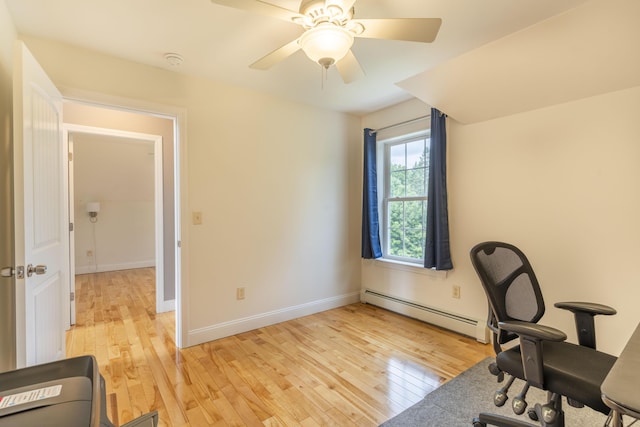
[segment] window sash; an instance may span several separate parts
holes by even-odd
[[[424,231],[426,227],[426,203],[428,203],[427,197],[428,163],[424,169],[424,195],[420,196],[401,196],[395,195],[390,198],[391,190],[391,148],[395,146],[402,145],[406,146],[412,142],[421,141],[428,146],[430,137],[429,132],[422,131],[418,134],[408,135],[381,142],[384,146],[384,162],[383,166],[384,176],[384,197],[382,198],[382,204],[383,222],[382,226],[383,240],[383,258],[405,262],[419,264],[424,256],[424,241],[420,243],[422,248],[422,252],[419,257],[399,256],[391,253],[391,246],[392,232],[397,231],[391,229],[390,225],[391,207],[393,203],[403,203],[420,201],[424,203],[422,213],[423,217],[421,235],[424,236]],[[408,230],[406,222],[406,217],[403,216],[402,232],[404,233]],[[405,173],[423,168],[413,168],[405,164]],[[406,234],[403,234],[403,253],[406,253]]]

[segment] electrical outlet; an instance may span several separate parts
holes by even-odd
[[[461,289],[459,285],[453,285],[452,290],[452,298],[456,299],[460,299],[461,297]]]
[[[93,251],[91,250],[87,250],[86,252],[86,256],[89,257],[93,257]]]
[[[239,287],[238,289],[237,287],[236,296],[237,300],[240,300],[245,299],[245,288],[243,287]]]
[[[202,213],[198,211],[199,212],[195,212],[195,210],[192,215],[193,216],[192,220],[194,225],[201,225],[202,223]]]

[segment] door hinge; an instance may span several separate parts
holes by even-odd
[[[70,300],[71,302],[75,301],[75,292],[71,292],[70,295]]]
[[[68,154],[68,160],[69,162],[73,161],[73,154],[74,153],[70,152]]]
[[[181,242],[179,239],[177,242],[177,247],[180,248],[181,248]]]
[[[70,232],[74,231],[74,223],[69,223],[69,230]]]
[[[9,278],[14,276],[18,279],[24,279],[24,266],[18,266],[14,269],[13,267],[5,267],[0,270],[0,277],[4,277]]]

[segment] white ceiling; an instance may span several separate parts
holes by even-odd
[[[208,0],[115,0],[103,1],[73,0],[5,0],[19,33],[73,44],[140,63],[206,77],[231,84],[268,92],[300,102],[338,111],[359,114],[375,111],[413,97],[395,84],[479,47],[583,4],[587,0],[360,0],[355,4],[356,18],[441,17],[443,21],[439,34],[432,44],[384,40],[356,39],[353,50],[366,74],[365,78],[350,84],[344,84],[334,68],[330,70],[324,83],[320,66],[311,62],[302,52],[298,52],[267,71],[249,70],[248,65],[275,49],[298,37],[302,31],[301,27],[275,19],[213,4]],[[185,58],[181,67],[170,67],[162,57],[168,52],[178,53]],[[274,4],[294,10],[298,8],[299,0],[268,0]]]

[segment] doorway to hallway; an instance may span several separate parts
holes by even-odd
[[[178,159],[178,118],[174,116],[70,100],[64,100],[64,121],[68,136],[77,151],[77,143],[82,143],[86,136],[115,138],[115,145],[131,147],[133,141],[150,144],[145,148],[148,159],[140,158],[139,169],[150,168],[143,162],[151,162],[154,166],[154,192],[153,203],[155,232],[152,231],[154,254],[149,262],[147,250],[147,260],[136,259],[108,262],[104,248],[97,253],[96,245],[87,245],[87,233],[84,229],[84,240],[70,256],[76,263],[72,272],[81,273],[143,267],[153,264],[157,273],[156,288],[156,313],[175,310],[177,306],[180,272],[179,221],[178,202],[179,198]],[[69,210],[75,222],[74,228],[79,231],[80,221],[88,222],[89,214],[87,205],[97,203],[102,211],[96,214],[98,223],[106,221],[107,209],[112,208],[110,212],[114,214],[117,209],[110,196],[94,192],[89,195],[85,193],[82,200],[76,198]],[[125,222],[142,221],[140,209],[149,210],[149,203],[140,204],[136,207],[132,200],[125,200],[131,210],[128,215],[121,205],[117,220],[112,217],[112,231],[136,226]],[[136,162],[122,160],[121,164],[129,164],[129,172],[114,170],[113,174],[122,173],[129,174],[129,187],[135,187],[138,171],[134,170]],[[146,227],[146,235],[149,235],[149,224],[139,224],[137,232]],[[103,190],[109,187],[109,178],[105,177],[106,185],[101,186]],[[179,308],[176,314],[176,324],[180,323]],[[128,179],[119,179],[120,185]],[[180,344],[178,332],[175,341]],[[124,150],[122,156],[130,155]],[[89,238],[93,240],[93,235],[89,232]],[[71,291],[75,288],[72,282]],[[130,188],[121,190],[128,192]]]

